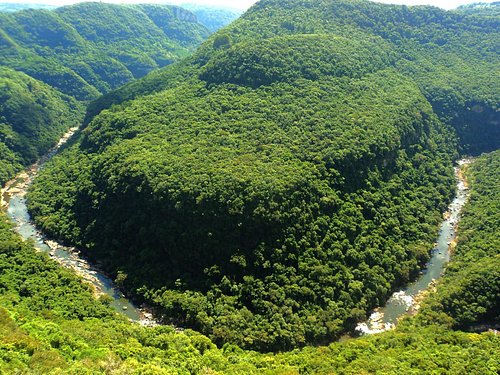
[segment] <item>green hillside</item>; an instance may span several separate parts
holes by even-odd
[[[83,106],[74,99],[61,93],[47,85],[24,74],[5,67],[0,67],[0,181],[2,185],[24,166],[34,162],[59,140],[63,133],[71,127],[78,125],[84,110]]]
[[[434,111],[444,123],[453,125],[460,138],[460,149],[465,153],[478,153],[497,149],[500,145],[500,123],[498,114],[500,70],[498,64],[499,37],[497,7],[482,8],[486,15],[465,14],[461,11],[446,11],[431,7],[390,6],[361,0],[340,2],[324,0],[313,3],[292,1],[282,7],[271,1],[260,2],[249,10],[245,15],[223,31],[214,35],[198,51],[192,66],[205,65],[208,59],[219,61],[219,54],[236,56],[240,52],[242,58],[251,58],[243,47],[259,40],[269,44],[274,37],[294,35],[300,38],[305,34],[342,36],[350,40],[353,44],[376,38],[390,46],[389,52],[395,53],[396,59],[392,66],[415,83],[433,107]],[[168,69],[126,86],[95,101],[90,107],[91,118],[104,108],[143,95],[161,90],[182,73],[169,74]],[[214,54],[216,39],[218,44],[225,42],[232,46],[228,52],[223,49]],[[280,63],[287,64],[292,55],[285,57],[286,51],[273,50],[273,54],[281,55]],[[261,68],[250,60],[238,69]],[[275,74],[274,70],[284,69],[274,64],[267,74]],[[237,73],[228,68],[229,77]],[[263,70],[253,71],[257,77]],[[351,55],[351,60],[357,59],[357,55]],[[250,46],[259,57],[255,47]],[[269,60],[270,65],[278,62]],[[348,59],[340,63],[348,64]]]
[[[499,301],[498,246],[493,246],[497,241],[499,192],[496,183],[500,178],[500,151],[479,158],[468,174],[472,191],[459,230],[460,243],[455,257],[442,281],[418,315],[400,322],[396,330],[324,346],[312,347],[276,354],[245,351],[233,345],[217,348],[208,338],[190,330],[179,332],[168,326],[146,328],[129,322],[111,311],[104,298],[97,300],[93,298],[90,288],[71,272],[63,269],[44,254],[36,253],[29,243],[23,242],[11,230],[2,212],[0,218],[0,370],[5,373],[48,374],[75,373],[226,374],[395,374],[458,374],[465,373],[491,375],[500,372],[499,335],[492,332],[470,333],[449,329],[462,316],[458,301],[463,301],[471,306],[482,306],[482,310],[471,309],[467,318],[474,320],[484,317],[485,312],[498,319],[498,307],[483,302]],[[474,275],[481,271],[478,264],[486,264],[487,278],[471,295],[471,287],[479,286],[478,279]],[[456,308],[450,308],[445,301],[456,301]]]
[[[84,103],[158,68],[169,64],[186,56],[209,35],[209,31],[198,22],[194,14],[176,6],[150,5],[120,6],[101,3],[84,3],[50,10],[40,9],[28,9],[10,13],[0,13],[0,125],[0,183],[10,179],[22,167],[31,163],[57,141],[62,133],[70,127],[79,125],[82,121]]]
[[[170,321],[198,329],[218,344],[229,343],[262,351],[284,349],[332,340],[353,327],[370,309],[383,303],[395,287],[415,277],[428,257],[441,215],[453,193],[452,161],[457,155],[457,148],[468,153],[498,149],[499,99],[498,18],[469,15],[427,7],[388,6],[364,1],[267,1],[259,2],[233,24],[211,37],[191,58],[106,95],[92,105],[80,141],[44,169],[30,196],[30,207],[39,225],[51,234],[83,246],[90,257],[99,260],[110,273],[127,275],[123,285],[136,299],[149,301]]]
[[[56,88],[64,93],[75,97],[80,100],[88,100],[146,74],[153,69],[167,65],[187,55],[209,35],[209,31],[197,21],[195,16],[188,11],[178,7],[162,5],[142,5],[130,6],[99,3],[82,3],[77,5],[61,7],[51,11],[30,9],[12,13],[0,13],[1,29],[0,57],[4,60],[2,64],[23,72]]]

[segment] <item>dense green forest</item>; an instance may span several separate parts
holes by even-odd
[[[78,245],[113,275],[120,273],[121,286],[137,300],[153,304],[165,321],[198,329],[217,344],[230,343],[260,351],[279,350],[332,340],[351,328],[372,308],[383,303],[396,287],[415,277],[428,257],[441,215],[453,193],[452,163],[459,151],[475,153],[499,148],[499,98],[498,17],[445,11],[430,7],[391,6],[362,1],[288,1],[263,0],[236,21],[208,39],[191,58],[147,76],[97,100],[89,108],[85,127],[77,141],[42,171],[29,196],[29,205],[38,225],[52,235]]]
[[[84,112],[83,105],[74,99],[59,92],[51,87],[20,72],[4,67],[0,67],[0,181],[2,185],[24,166],[32,163],[46,152],[48,148],[55,144],[66,130],[73,126],[77,126]]]
[[[485,318],[493,323],[499,319],[498,301],[500,288],[498,232],[500,192],[498,188],[500,177],[500,151],[481,157],[467,173],[472,188],[470,201],[466,206],[459,228],[459,245],[445,275],[417,315],[403,320],[395,330],[319,347],[309,347],[278,354],[262,354],[226,344],[219,349],[205,336],[190,330],[179,332],[168,326],[146,328],[129,322],[108,308],[106,298],[94,299],[90,288],[71,272],[63,269],[44,254],[36,253],[29,242],[22,242],[1,212],[0,219],[0,371],[8,373],[58,374],[62,373],[157,374],[366,374],[374,373],[383,374],[497,374],[500,370],[500,336],[492,332],[472,333],[451,329],[458,326],[467,327]]]
[[[56,88],[60,91],[81,100],[95,99],[100,93],[105,93],[147,73],[153,69],[167,65],[187,55],[209,35],[209,31],[198,22],[195,15],[180,7],[161,5],[138,5],[130,6],[99,3],[81,3],[76,5],[61,7],[54,10],[28,9],[13,13],[0,13],[0,53],[2,64],[23,72]]]
[[[180,7],[161,5],[143,5],[125,6],[100,3],[85,3],[51,10],[41,9],[27,9],[11,13],[0,13],[0,180],[2,184],[23,167],[31,163],[57,141],[64,131],[81,123],[86,102],[160,67],[170,64],[190,54],[209,34],[208,29],[198,22],[194,14]],[[12,9],[4,5],[3,10]]]

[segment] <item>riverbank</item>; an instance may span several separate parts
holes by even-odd
[[[52,239],[48,239],[36,227],[32,221],[27,209],[25,196],[30,185],[38,172],[48,160],[54,156],[60,149],[74,134],[78,128],[74,127],[69,130],[49,152],[38,161],[9,181],[5,185],[1,190],[0,206],[4,209],[15,224],[15,228],[24,240],[32,240],[36,250],[48,253],[51,258],[62,266],[71,269],[85,281],[92,286],[94,297],[99,298],[107,294],[111,299],[110,304],[119,312],[125,315],[131,320],[135,321],[144,326],[153,326],[158,324],[150,310],[146,306],[137,307],[122,294],[115,286],[111,278],[96,266],[92,264],[74,247],[66,246]]]
[[[435,289],[436,281],[443,275],[446,265],[449,261],[458,240],[457,229],[461,211],[469,196],[469,190],[466,178],[463,172],[474,160],[469,158],[465,158],[458,161],[455,168],[456,186],[456,193],[455,197],[448,207],[447,211],[443,213],[443,217],[435,247],[431,252],[431,258],[417,280],[400,290],[395,292],[387,302],[385,306],[374,309],[367,321],[358,324],[354,331],[360,334],[374,334],[395,328],[399,319],[404,316],[416,314],[419,310],[421,303],[431,291]]]
[[[43,165],[46,162],[56,154],[59,150],[75,133],[78,129],[78,127],[72,127],[62,136],[56,145],[52,148],[35,163],[19,173],[2,187],[0,191],[0,207],[7,208],[10,200],[12,196],[24,197],[27,193],[27,189],[36,174]]]
[[[16,223],[19,233],[25,238],[31,238],[39,244],[38,248],[42,251],[46,251],[52,258],[62,265],[71,269],[93,286],[96,299],[106,294],[111,297],[116,310],[127,315],[130,319],[148,326],[157,324],[151,312],[143,307],[139,308],[126,299],[122,293],[118,291],[110,277],[82,256],[77,248],[64,246],[56,241],[45,238],[42,233],[35,228],[27,211],[24,197],[29,186],[34,177],[46,161],[56,154],[60,147],[72,136],[76,129],[75,127],[63,137],[56,147],[37,163],[8,182],[2,191],[2,205],[10,211],[10,216]],[[405,288],[394,293],[384,307],[375,309],[367,321],[357,325],[356,331],[361,334],[370,334],[377,333],[394,328],[400,316],[414,314],[419,310],[421,302],[434,286],[436,281],[442,274],[457,241],[456,228],[459,218],[460,212],[468,197],[468,185],[463,170],[473,161],[469,159],[461,159],[455,169],[455,175],[457,179],[457,192],[456,196],[443,216],[444,220],[441,227],[431,259],[420,277]]]

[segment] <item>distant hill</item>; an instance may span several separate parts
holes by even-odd
[[[242,11],[237,9],[220,7],[212,6],[205,6],[198,4],[193,4],[187,3],[180,6],[191,11],[197,16],[199,22],[206,26],[210,31],[214,32],[223,27],[229,24],[233,21],[237,19],[242,13]]]
[[[124,6],[101,3],[83,3],[72,6],[61,7],[52,11],[42,10],[25,10],[13,13],[0,14],[1,25],[0,34],[0,53],[3,65],[19,70],[56,88],[64,93],[75,97],[80,100],[88,100],[141,76],[152,70],[169,64],[189,54],[192,49],[208,36],[209,32],[206,28],[197,22],[196,17],[188,11],[175,6],[145,5]]]
[[[50,10],[45,6],[22,4],[15,6],[2,4],[0,15],[0,78],[4,95],[0,97],[0,122],[5,126],[0,131],[0,146],[3,160],[16,160],[16,162],[0,163],[0,169],[9,172],[2,173],[1,182],[10,177],[20,166],[32,161],[52,144],[62,132],[71,125],[77,125],[82,119],[82,104],[75,113],[75,101],[86,102],[144,75],[153,70],[170,64],[189,55],[211,32],[199,22],[193,13],[180,7],[163,5],[114,5],[102,3],[83,3]],[[30,124],[25,126],[31,130],[35,127],[41,131],[19,133],[20,119]],[[14,147],[7,134],[23,140]],[[15,100],[24,102],[11,108]],[[73,113],[64,120],[60,115]],[[12,152],[21,159],[13,159]],[[43,100],[48,100],[55,105],[49,105]],[[13,13],[4,11],[22,9]],[[42,90],[38,93],[34,88]],[[45,9],[30,9],[36,7]],[[78,118],[73,117],[78,112]],[[42,95],[43,99],[36,97]]]
[[[464,5],[457,7],[457,11],[469,14],[473,14],[487,16],[500,15],[500,2],[496,1],[497,2],[485,3],[481,2]]]
[[[496,2],[476,2],[463,5],[457,7],[458,10],[466,11],[467,10],[473,11],[471,10],[486,9],[491,9],[489,10],[500,7],[500,2],[498,1],[494,1]]]
[[[57,8],[57,6],[50,5],[46,4],[24,3],[0,3],[0,12],[14,12],[27,9],[44,9],[51,10]]]

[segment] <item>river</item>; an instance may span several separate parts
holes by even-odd
[[[375,309],[366,322],[359,323],[356,328],[356,331],[361,334],[370,334],[377,333],[394,328],[399,318],[407,314],[413,314],[419,309],[421,300],[429,289],[433,288],[436,280],[442,276],[446,265],[450,259],[450,255],[456,243],[456,230],[458,222],[460,218],[460,213],[469,196],[469,192],[466,181],[462,172],[462,168],[466,165],[471,163],[472,159],[460,159],[455,168],[455,173],[457,184],[456,195],[444,215],[444,219],[441,224],[437,240],[434,248],[431,253],[431,258],[420,275],[417,280],[409,284],[404,288],[394,293],[388,301],[385,306]]]
[[[111,305],[119,312],[126,315],[129,319],[139,322],[144,325],[154,325],[155,323],[151,314],[137,307],[121,293],[108,276],[81,256],[79,251],[73,247],[68,247],[47,238],[36,228],[28,213],[25,196],[27,190],[31,182],[46,161],[56,154],[61,146],[73,135],[77,128],[73,128],[61,138],[58,144],[36,163],[7,183],[2,190],[0,205],[7,207],[8,216],[15,222],[17,232],[26,240],[31,239],[38,250],[46,252],[55,260],[64,266],[72,269],[86,280],[93,285],[96,295],[105,294],[109,295],[112,299]],[[434,282],[442,275],[456,240],[456,226],[460,218],[460,212],[468,197],[468,190],[466,182],[461,172],[463,165],[471,163],[470,159],[461,159],[455,169],[455,173],[457,181],[457,193],[444,216],[436,243],[426,267],[418,279],[392,295],[385,306],[375,309],[367,321],[357,324],[356,331],[361,334],[372,334],[393,328],[399,318],[407,314],[415,313],[426,291],[433,287]]]
[[[62,265],[72,269],[92,285],[96,296],[105,294],[111,297],[111,306],[117,311],[126,316],[131,320],[139,322],[144,325],[153,325],[154,321],[151,314],[136,306],[121,293],[108,276],[81,256],[79,251],[73,247],[68,247],[47,238],[36,228],[28,212],[25,195],[27,190],[33,179],[46,162],[57,153],[61,146],[76,132],[77,128],[71,128],[61,139],[58,144],[36,163],[26,170],[20,173],[5,185],[1,192],[1,205],[7,208],[7,214],[15,224],[16,231],[26,240],[32,240],[36,249],[48,253],[50,257]]]

